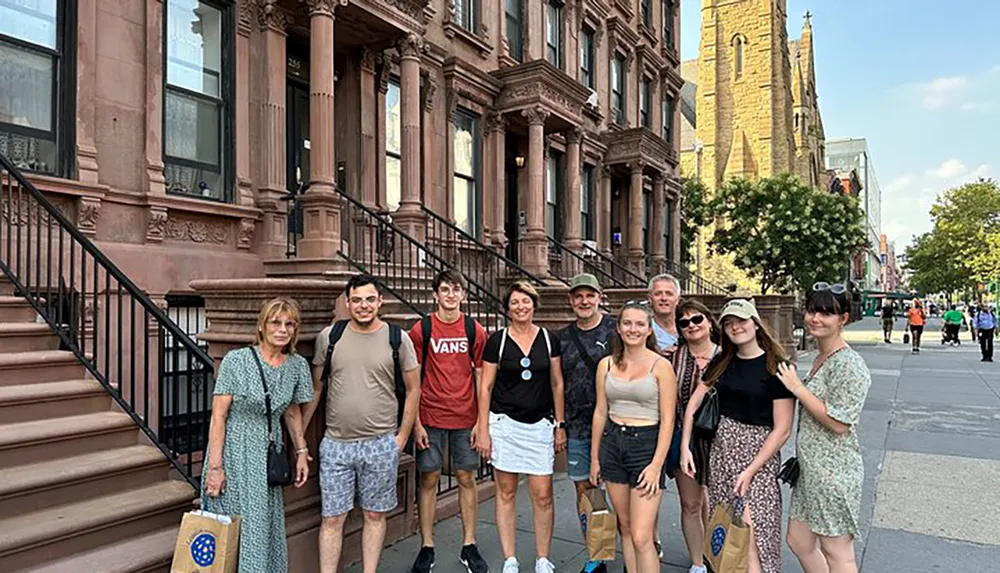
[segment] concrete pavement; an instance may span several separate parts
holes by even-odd
[[[911,355],[901,342],[902,332],[898,329],[891,345],[881,342],[881,322],[871,317],[849,327],[848,339],[866,359],[874,380],[859,425],[865,468],[861,534],[857,542],[858,562],[863,573],[902,573],[946,571],[1000,571],[1000,390],[1000,363],[979,363],[979,350],[965,331],[962,347],[941,347],[939,335],[940,323],[935,318],[929,322],[921,355]],[[556,525],[550,558],[559,572],[577,572],[585,559],[585,549],[580,538],[572,485],[562,473],[555,478]],[[677,494],[671,481],[663,498],[659,529],[664,546],[662,573],[685,573],[690,565],[680,532]],[[437,553],[436,573],[466,573],[458,560],[462,531],[458,517],[439,523],[436,529]],[[530,504],[524,484],[519,492],[517,553],[523,571],[533,571],[534,551]],[[492,500],[481,504],[478,522],[478,547],[497,573],[503,563],[494,523]],[[416,534],[385,550],[379,572],[400,573],[408,571],[421,543]],[[784,565],[787,572],[802,572],[797,560],[786,548]],[[800,370],[809,370],[814,353],[799,357]],[[793,455],[793,442],[785,447],[784,456]],[[786,512],[790,494],[786,486],[783,490]],[[361,565],[354,565],[347,573],[361,573]],[[609,568],[621,571],[621,560]]]

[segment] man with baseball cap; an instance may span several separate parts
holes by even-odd
[[[610,353],[610,344],[616,328],[616,321],[602,312],[600,306],[603,290],[598,280],[593,274],[581,273],[572,278],[570,284],[569,301],[577,320],[558,332],[563,350],[562,368],[563,372],[568,440],[567,450],[568,476],[576,485],[578,514],[581,518],[581,526],[585,528],[585,517],[581,508],[581,501],[589,488],[592,421],[596,402],[596,376],[597,364]],[[582,573],[604,573],[608,570],[603,562],[587,561]]]

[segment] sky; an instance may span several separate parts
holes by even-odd
[[[811,11],[819,102],[826,138],[866,137],[882,193],[881,228],[900,254],[913,236],[932,229],[929,211],[939,193],[980,177],[1000,178],[1000,1],[992,0],[842,0],[787,0],[789,39],[799,38],[805,12]],[[698,57],[702,0],[681,0],[681,29],[682,59]]]

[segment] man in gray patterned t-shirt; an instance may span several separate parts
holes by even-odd
[[[563,350],[562,361],[568,441],[567,448],[568,476],[575,483],[577,492],[577,508],[583,525],[585,517],[581,509],[581,500],[591,486],[589,481],[591,465],[592,423],[596,401],[595,368],[602,358],[609,355],[611,342],[616,326],[616,320],[600,312],[602,289],[595,275],[583,273],[572,278],[570,285],[569,301],[578,320],[558,332]],[[606,569],[605,563],[589,562],[583,568],[584,573],[604,573]]]

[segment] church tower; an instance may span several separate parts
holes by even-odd
[[[696,135],[701,147],[702,180],[712,190],[731,177],[765,177],[788,172],[798,172],[795,135],[793,124],[792,72],[786,28],[787,17],[785,0],[703,0],[696,112],[697,120]],[[812,74],[811,61],[808,70],[805,74]]]

